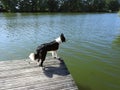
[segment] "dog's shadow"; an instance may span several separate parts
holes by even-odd
[[[62,61],[64,60],[58,59],[60,62],[59,66],[45,66],[43,69],[44,74],[48,77],[51,78],[54,76],[52,75],[56,75],[65,76],[69,74],[69,71],[68,71],[66,66],[64,62]]]

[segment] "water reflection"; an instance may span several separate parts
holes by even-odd
[[[115,44],[119,46],[120,46],[120,35],[118,36],[117,37],[114,41]]]

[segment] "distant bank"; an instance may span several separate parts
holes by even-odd
[[[0,12],[115,12],[120,10],[120,0],[15,0],[17,1],[11,0],[0,0]]]

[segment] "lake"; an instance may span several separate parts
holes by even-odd
[[[51,13],[53,14],[47,13],[0,13],[0,60],[13,60],[24,59],[28,58],[29,53],[34,52],[37,46],[43,43],[51,41],[58,37],[61,33],[64,33],[67,39],[67,42],[62,44],[61,45],[59,50],[58,53],[61,58],[63,58],[67,66],[80,90],[120,90],[120,18],[117,13],[91,13],[93,14],[87,13],[82,14],[78,13],[62,13],[64,14],[58,13]]]

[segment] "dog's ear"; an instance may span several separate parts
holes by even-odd
[[[29,57],[33,62],[35,59],[35,54],[34,53],[30,53]]]
[[[61,32],[61,36],[64,36],[63,32],[62,34]]]
[[[66,39],[63,33],[62,32],[60,36],[62,41],[62,42],[66,42]]]

